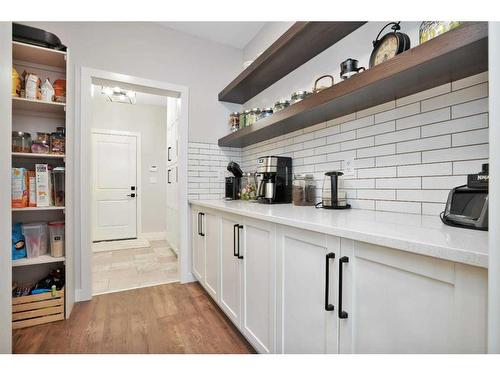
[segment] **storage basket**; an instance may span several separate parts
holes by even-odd
[[[15,329],[23,328],[61,320],[64,320],[64,288],[55,292],[54,297],[51,292],[12,298],[12,328]]]

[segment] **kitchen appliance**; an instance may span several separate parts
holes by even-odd
[[[340,64],[341,71],[340,76],[343,79],[347,79],[349,78],[353,75],[362,72],[366,70],[363,66],[358,68],[358,60],[349,58]]]
[[[233,176],[225,178],[225,198],[228,200],[235,200],[240,199],[241,177],[244,175],[238,163],[232,161],[228,163],[227,170],[233,174]]]
[[[280,203],[292,203],[292,159],[288,157],[270,156],[265,156],[258,159],[257,173],[258,179],[257,199],[259,203],[265,203],[269,204]]]
[[[449,194],[445,209],[440,216],[443,223],[452,226],[481,230],[488,230],[488,194],[489,164],[482,164],[482,171],[476,174],[469,174],[467,180],[467,184],[453,188]]]
[[[343,176],[343,172],[337,171],[331,171],[325,173],[325,178],[323,183],[322,194],[322,201],[315,205],[317,208],[334,209],[348,209],[352,207],[347,203],[346,198],[346,193],[342,187],[342,181],[339,177]]]
[[[410,49],[410,39],[408,35],[399,32],[400,28],[400,22],[390,22],[382,28],[373,43],[374,48],[370,57],[369,66],[371,68],[394,57],[399,54],[409,49]],[[392,25],[393,32],[386,33],[381,39],[379,39],[380,35],[386,27]]]
[[[32,27],[16,23],[13,23],[12,26],[13,40],[19,42],[35,45],[42,47],[49,48],[62,51],[66,51],[66,46],[62,44],[60,39],[55,35],[47,31]]]

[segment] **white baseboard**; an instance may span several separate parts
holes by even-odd
[[[147,233],[142,233],[138,236],[141,238],[145,239],[149,241],[153,241],[166,240],[166,232],[145,232]]]

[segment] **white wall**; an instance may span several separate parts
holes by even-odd
[[[260,53],[261,53],[266,49],[276,40],[287,30],[295,23],[293,22],[267,22],[259,31],[252,40],[248,42],[243,51],[243,61],[252,61],[256,59]]]
[[[92,128],[133,132],[141,134],[141,192],[140,196],[142,208],[142,233],[166,232],[166,125],[167,121],[166,112],[166,106],[139,104],[133,105],[106,101],[99,97],[94,97],[92,104]],[[159,167],[157,172],[149,172],[151,164]],[[150,177],[157,177],[157,183],[150,183]]]
[[[12,280],[11,271],[11,205],[10,198],[11,152],[10,147],[5,147],[6,144],[10,144],[11,134],[11,69],[12,65],[11,42],[11,34],[12,36],[11,24],[6,22],[0,22],[0,139],[4,140],[4,146],[0,147],[0,224],[0,315],[0,353],[11,353],[11,324],[12,318],[11,313],[12,309],[11,302],[11,284]]]
[[[500,235],[498,229],[500,225],[500,197],[499,192],[500,188],[500,161],[499,156],[500,138],[500,51],[498,47],[500,42],[500,22],[489,22],[489,57],[490,79],[489,83],[490,95],[490,120],[492,125],[490,128],[490,178],[489,201],[489,227],[492,228],[489,232],[489,274],[488,349],[489,353],[500,353],[500,245]]]

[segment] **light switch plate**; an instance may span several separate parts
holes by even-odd
[[[349,159],[344,160],[343,169],[344,176],[349,177],[354,177],[355,175],[354,164],[354,160],[353,158],[349,158]]]

